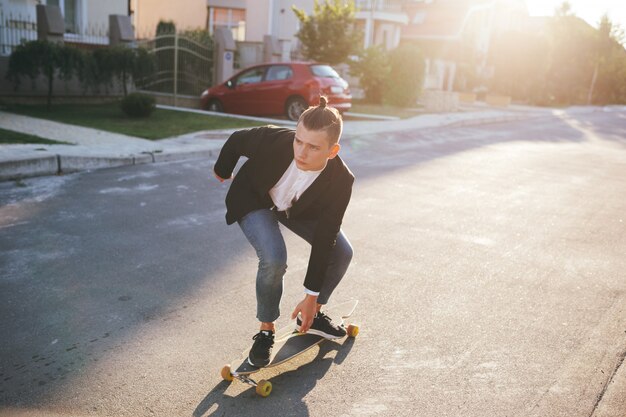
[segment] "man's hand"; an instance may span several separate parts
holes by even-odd
[[[222,183],[227,180],[221,177],[214,171],[214,175],[216,179]]]
[[[300,327],[300,331],[305,334],[310,328],[317,311],[317,296],[307,294],[303,300],[297,305],[293,312],[291,316],[292,320],[296,318],[299,312],[301,315],[301,319],[302,323]]]

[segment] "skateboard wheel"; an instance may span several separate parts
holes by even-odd
[[[234,378],[233,377],[231,373],[231,369],[230,365],[226,365],[222,368],[221,373],[222,378],[226,381],[233,381]]]
[[[359,327],[356,325],[349,325],[347,329],[347,333],[348,337],[354,338],[358,335],[359,331]]]
[[[256,387],[256,393],[261,396],[265,397],[269,396],[272,390],[272,386],[271,382],[264,380],[259,381],[259,382]]]

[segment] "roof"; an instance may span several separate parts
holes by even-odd
[[[406,39],[458,39],[467,27],[468,23],[476,13],[492,10],[496,13],[515,11],[527,14],[525,3],[521,0],[435,0],[427,2],[406,2],[405,11],[409,18],[409,24],[402,29],[402,37]]]

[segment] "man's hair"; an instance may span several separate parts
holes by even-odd
[[[326,132],[331,146],[338,142],[342,132],[343,124],[342,117],[337,109],[327,106],[329,100],[324,96],[320,96],[320,101],[318,106],[312,106],[303,112],[298,120],[298,124],[302,123],[307,130],[318,131],[324,131]]]

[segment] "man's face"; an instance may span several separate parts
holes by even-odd
[[[299,169],[306,171],[317,171],[321,170],[325,167],[328,160],[334,158],[338,153],[340,148],[339,144],[330,145],[326,131],[307,130],[301,123],[297,125],[294,143],[294,158]]]

